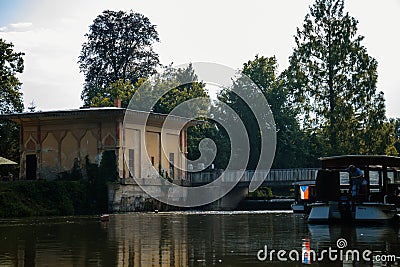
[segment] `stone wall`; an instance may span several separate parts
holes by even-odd
[[[167,205],[151,197],[147,194],[135,183],[133,179],[129,180],[125,179],[123,184],[111,183],[108,188],[109,194],[108,198],[109,200],[109,212],[126,212],[149,211],[154,211],[156,210],[161,211],[184,210],[188,208],[183,208]],[[192,210],[234,210],[238,205],[248,194],[248,187],[236,187],[229,192],[222,198],[209,204],[203,206],[190,208]],[[160,186],[155,183],[153,187],[160,188]]]
[[[163,205],[158,201],[152,198],[143,191],[138,185],[133,183],[123,184],[113,184],[108,185],[109,197],[109,212],[127,212],[144,211],[167,210],[166,205]]]

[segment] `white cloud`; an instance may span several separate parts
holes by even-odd
[[[17,23],[11,23],[6,26],[0,27],[0,32],[22,32],[31,30],[33,26],[33,23],[29,22],[21,22]]]
[[[33,24],[30,22],[20,22],[18,23],[13,23],[9,24],[10,27],[15,29],[19,29],[24,30],[22,29],[30,28]]]
[[[80,46],[83,41],[81,37],[82,34],[74,28],[34,28],[28,31],[10,31],[1,33],[0,36],[9,42],[13,43],[16,51],[25,53],[24,60],[25,69],[20,78],[23,83],[22,88],[24,96],[24,100],[26,107],[33,99],[39,109],[46,110],[65,108],[72,108],[81,106],[80,93],[82,89],[83,77],[79,73],[77,62],[80,50]]]

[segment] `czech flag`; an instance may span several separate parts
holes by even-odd
[[[300,189],[301,199],[306,200],[310,199],[309,198],[309,186],[300,186]]]

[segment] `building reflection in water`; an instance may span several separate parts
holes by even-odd
[[[109,226],[109,240],[116,243],[117,251],[117,266],[188,266],[187,241],[187,216],[163,216],[160,214],[149,215],[137,214],[130,215],[123,215],[113,216]]]
[[[303,217],[297,217],[292,214],[256,214],[224,213],[184,213],[132,214],[112,216],[109,225],[109,241],[116,244],[118,266],[207,266],[221,264],[231,266],[252,266],[257,265],[264,266],[266,262],[259,262],[256,257],[257,251],[266,244],[277,249],[283,249],[294,247],[301,249],[302,239],[306,230]],[[279,263],[275,266],[293,266],[293,263]],[[301,262],[294,264],[301,267]]]

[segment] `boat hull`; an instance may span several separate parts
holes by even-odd
[[[323,223],[327,224],[332,223],[348,223],[352,222],[361,223],[387,223],[398,219],[397,211],[395,205],[390,204],[376,203],[364,203],[356,204],[355,203],[353,207],[340,205],[338,202],[332,202],[328,203],[319,203],[313,204],[308,220],[309,223]]]
[[[304,203],[295,203],[291,205],[291,207],[294,213],[310,213],[311,209],[311,208],[310,204]]]

